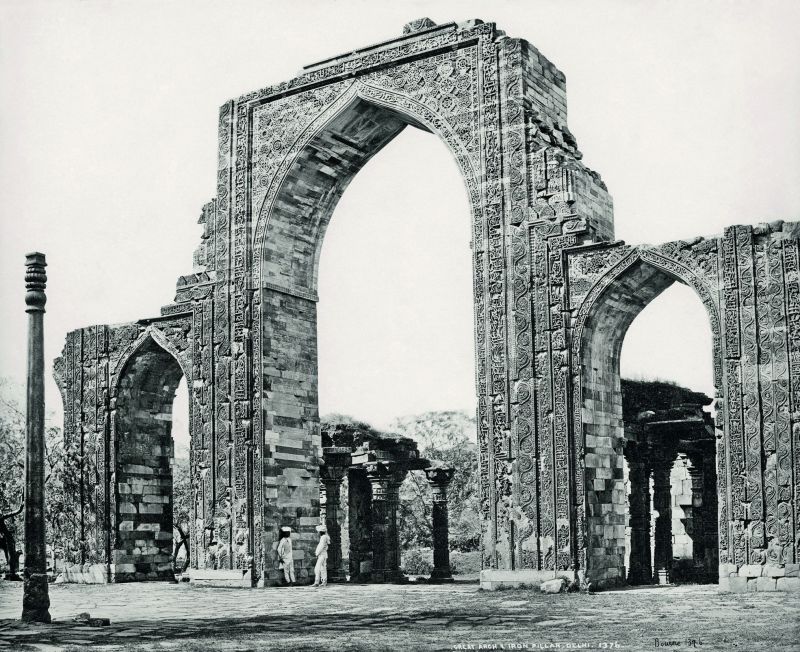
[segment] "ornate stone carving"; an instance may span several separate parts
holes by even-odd
[[[219,108],[217,195],[202,208],[203,235],[190,273],[178,279],[175,300],[155,318],[117,326],[94,326],[71,332],[54,370],[64,398],[65,440],[80,454],[82,495],[69,561],[113,561],[123,521],[118,492],[125,381],[142,353],[156,354],[186,377],[190,390],[193,565],[251,569],[253,581],[271,572],[271,547],[280,525],[295,527],[307,552],[298,577],[311,573],[311,528],[319,513],[319,471],[323,445],[318,423],[316,372],[316,273],[325,228],[345,187],[371,156],[408,125],[428,130],[447,144],[465,181],[471,211],[482,558],[484,568],[536,573],[573,571],[598,584],[613,582],[622,575],[616,536],[597,537],[608,502],[618,484],[620,415],[613,408],[618,392],[618,359],[625,330],[643,307],[675,279],[694,289],[707,311],[713,337],[713,365],[719,415],[717,451],[720,562],[739,566],[757,559],[769,565],[798,563],[800,436],[800,279],[797,224],[781,223],[727,229],[722,236],[636,248],[614,241],[612,202],[599,175],[585,167],[566,121],[565,76],[533,46],[478,21],[437,25],[423,18],[406,26],[403,36],[306,67],[297,78],[235,98]],[[353,499],[355,531],[372,516],[384,541],[374,569],[392,574],[397,553],[384,545],[391,533],[395,482],[377,471],[371,475],[372,507]],[[364,563],[361,541],[352,550],[354,565]],[[353,482],[365,492],[370,483],[356,473]]]

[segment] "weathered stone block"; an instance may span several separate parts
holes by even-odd
[[[768,577],[760,577],[756,579],[757,590],[761,592],[768,591],[776,591],[776,579]]]
[[[748,578],[744,577],[736,576],[731,576],[727,578],[729,591],[737,593],[746,592],[748,588]]]
[[[760,577],[762,575],[764,566],[752,564],[742,566],[739,570],[739,575],[743,577],[754,578]]]
[[[152,504],[144,503],[140,503],[138,509],[140,514],[156,514],[161,515],[164,511],[164,506],[160,503]]]
[[[545,593],[556,594],[566,591],[568,584],[567,580],[563,578],[556,578],[558,579],[549,580],[542,582],[539,587],[541,592]]]
[[[764,576],[772,578],[783,577],[786,573],[785,567],[780,566],[766,565],[763,572]]]
[[[800,592],[800,577],[783,577],[776,579],[776,590],[784,592]]]

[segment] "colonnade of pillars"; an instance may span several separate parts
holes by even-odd
[[[672,581],[673,563],[673,529],[671,471],[680,451],[677,442],[667,440],[654,444],[627,442],[624,454],[628,463],[630,488],[629,502],[630,550],[627,580],[631,584],[668,583]],[[716,473],[714,449],[714,442],[710,441],[686,451],[690,461],[689,471],[692,489],[692,502],[687,530],[691,531],[693,567],[704,576],[715,576],[718,551]],[[652,509],[656,517],[651,539],[651,477],[652,481]]]
[[[343,480],[348,478],[349,554],[349,573],[351,582],[400,582],[406,580],[400,568],[401,561],[398,516],[400,488],[409,469],[402,464],[393,462],[377,462],[353,466],[349,449],[336,450],[325,448],[325,464],[320,468],[321,517],[331,541],[328,553],[328,582],[343,582],[347,579],[343,566],[341,528],[343,520],[340,505]],[[447,487],[453,475],[453,469],[435,467],[425,469],[426,478],[431,487],[433,496],[432,515],[434,566],[430,581],[439,582],[452,580],[449,564],[449,536]]]

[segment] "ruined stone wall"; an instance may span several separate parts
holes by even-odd
[[[316,266],[326,225],[342,191],[367,160],[406,125],[423,127],[445,140],[464,177],[472,213],[477,358],[478,434],[481,456],[484,563],[487,568],[553,569],[570,566],[569,472],[566,408],[556,424],[549,423],[552,409],[545,407],[535,416],[530,383],[538,367],[542,391],[552,386],[551,362],[566,354],[560,257],[563,247],[611,233],[611,203],[599,178],[581,165],[579,153],[564,121],[566,113],[564,76],[525,41],[507,38],[490,24],[443,25],[408,35],[403,44],[390,43],[309,67],[304,77],[237,99],[237,125],[244,125],[240,141],[250,149],[236,156],[244,175],[252,164],[252,188],[249,205],[242,208],[255,226],[252,248],[253,280],[262,290],[253,294],[253,331],[263,336],[253,342],[253,366],[263,372],[262,410],[253,414],[253,432],[287,439],[301,424],[307,441],[313,442],[317,411],[313,302],[316,298]],[[536,437],[530,424],[539,420],[548,426],[541,445],[550,449],[561,470],[547,469],[551,477],[541,513],[537,504],[538,490],[532,472]],[[531,330],[531,287],[543,301],[548,323],[540,322],[535,345]],[[566,398],[568,377],[557,378],[555,393]],[[532,258],[543,265],[531,279]],[[305,353],[291,358],[294,346]],[[558,349],[551,356],[550,337]]]
[[[577,501],[586,500],[587,542],[580,555],[586,555],[586,567],[597,581],[610,582],[620,575],[619,542],[604,529],[617,524],[619,480],[602,470],[620,466],[619,351],[627,327],[653,296],[676,279],[694,288],[707,310],[714,339],[712,361],[717,392],[720,563],[721,585],[739,589],[744,575],[759,573],[761,590],[777,587],[775,577],[798,569],[797,492],[788,470],[798,463],[793,389],[798,371],[791,344],[799,335],[793,324],[798,225],[780,222],[769,225],[731,227],[719,238],[670,243],[656,247],[630,247],[621,243],[569,252],[568,264],[573,312],[573,370],[576,432],[582,432],[583,450],[576,445],[577,458],[587,484],[586,497],[576,494]]]
[[[220,108],[217,196],[202,209],[202,240],[194,255],[194,272],[179,279],[175,300],[158,318],[121,326],[92,327],[71,333],[55,368],[65,399],[65,437],[80,448],[84,473],[76,557],[110,561],[117,503],[115,414],[121,368],[148,336],[180,362],[191,393],[191,466],[196,505],[192,525],[192,567],[208,567],[211,536],[219,542],[218,567],[253,570],[252,579],[273,577],[272,554],[280,524],[294,527],[300,577],[310,571],[318,512],[320,445],[317,397],[316,302],[318,259],[326,228],[340,195],[369,158],[408,125],[430,131],[447,145],[464,180],[470,206],[475,317],[477,421],[483,566],[491,583],[511,571],[529,583],[558,574],[582,575],[602,584],[621,579],[625,510],[621,474],[618,356],[627,325],[649,301],[676,279],[694,287],[707,309],[714,336],[714,375],[720,402],[720,561],[739,578],[744,566],[797,564],[798,457],[800,360],[797,228],[793,226],[733,227],[720,238],[637,248],[614,242],[612,202],[600,177],[587,168],[566,123],[565,76],[531,45],[478,20],[437,26],[425,19],[408,25],[403,36],[309,66],[297,78],[229,100]]]
[[[64,430],[65,444],[76,452],[80,465],[81,487],[74,494],[78,500],[67,508],[75,515],[75,531],[66,548],[66,560],[72,563],[106,563],[111,580],[153,579],[158,572],[157,565],[166,563],[162,557],[171,546],[172,529],[171,525],[171,408],[175,390],[182,373],[191,387],[191,320],[175,316],[158,322],[89,327],[69,333],[63,353],[55,362],[54,373],[64,399],[65,415]],[[160,532],[169,532],[170,540],[156,534]],[[117,575],[116,563],[124,564]],[[150,569],[136,566],[150,563]],[[151,556],[149,560],[140,559],[141,555]]]

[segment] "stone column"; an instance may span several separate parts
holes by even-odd
[[[387,559],[387,496],[391,472],[387,465],[383,463],[373,463],[366,465],[367,477],[370,483],[372,492],[371,513],[372,535],[372,560],[371,581],[376,582],[383,582],[387,581],[386,563]]]
[[[447,467],[434,467],[425,470],[426,477],[432,489],[432,521],[434,568],[431,575],[430,581],[436,583],[452,582],[453,578],[450,570],[449,553],[449,529],[447,488],[453,476],[454,469]]]
[[[387,484],[386,503],[386,570],[385,581],[402,582],[407,579],[400,570],[400,552],[399,529],[397,519],[397,514],[399,506],[399,491],[407,472],[404,468],[403,470],[397,470],[390,474]]]
[[[26,311],[29,315],[28,328],[27,385],[26,437],[25,492],[25,519],[24,526],[25,548],[24,585],[22,621],[50,623],[48,585],[46,565],[44,502],[44,367],[43,318],[46,300],[45,291],[47,277],[44,269],[46,265],[44,253],[31,253],[26,255]]]
[[[630,556],[627,580],[629,584],[649,584],[652,580],[650,527],[650,507],[649,462],[646,455],[646,448],[630,443],[626,445],[626,450],[631,447],[630,451],[626,456],[628,460],[630,489],[629,504],[630,530]]]
[[[351,468],[348,472],[348,506],[349,528],[349,566],[351,582],[359,582],[368,580],[370,576],[371,562],[371,487],[364,469],[360,468]]]
[[[653,478],[654,482],[653,493],[653,509],[659,513],[655,524],[654,581],[660,584],[668,584],[671,580],[670,574],[672,565],[672,540],[671,485],[670,477],[672,458],[663,451],[653,457]]]
[[[328,571],[328,581],[332,583],[345,581],[346,577],[342,565],[340,506],[341,485],[351,460],[349,449],[342,450],[331,448],[326,448],[323,455],[324,463],[320,470],[320,477],[325,493],[325,526],[330,539],[327,567]]]
[[[692,540],[693,579],[702,579],[706,575],[705,562],[705,530],[704,526],[705,514],[703,459],[702,455],[695,454],[690,456],[690,464],[688,470],[691,482],[692,500],[691,514],[687,519],[686,526],[687,532]]]

